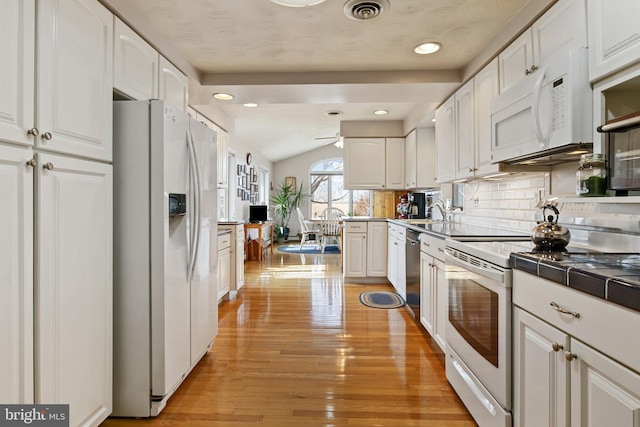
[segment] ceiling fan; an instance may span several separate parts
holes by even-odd
[[[329,144],[333,144],[337,147],[339,148],[343,148],[343,137],[340,136],[339,132],[338,132],[334,135],[336,136],[324,137],[317,137],[313,139],[320,141],[321,140],[327,140],[329,141],[325,143],[328,145]]]

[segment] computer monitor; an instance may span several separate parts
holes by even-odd
[[[250,205],[249,220],[252,223],[257,223],[264,222],[268,220],[268,211],[266,205]]]

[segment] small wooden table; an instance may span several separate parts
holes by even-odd
[[[274,221],[265,221],[267,222],[255,223],[248,223],[244,224],[245,242],[245,252],[247,255],[247,260],[250,260],[249,243],[250,243],[249,236],[249,230],[254,229],[258,229],[258,239],[254,241],[259,245],[257,257],[259,262],[262,262],[263,256],[263,252],[268,246],[273,254],[273,247],[272,243],[274,238]],[[268,241],[262,237],[266,234]],[[265,228],[268,228],[267,234],[264,232]]]

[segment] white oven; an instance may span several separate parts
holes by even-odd
[[[530,248],[530,243],[496,242],[463,242],[447,240],[445,254],[447,266],[456,266],[447,274],[447,283],[449,291],[447,328],[446,377],[480,427],[492,426],[511,426],[512,395],[511,390],[511,270],[508,265],[509,252],[522,251]]]

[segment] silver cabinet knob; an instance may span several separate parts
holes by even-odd
[[[552,348],[556,353],[564,348],[563,345],[559,344],[560,343],[553,342],[552,344]]]
[[[34,167],[38,164],[37,163],[35,159],[36,158],[31,158],[33,159],[28,160],[26,163],[27,166]]]
[[[43,165],[43,168],[49,170],[53,170],[54,168],[54,167],[53,163],[49,162],[48,162]]]
[[[51,140],[52,138],[52,133],[50,132],[46,132],[40,137],[44,140]]]
[[[27,134],[33,136],[37,136],[39,134],[39,130],[35,127],[30,129],[27,132]]]
[[[577,355],[568,351],[566,352],[565,353],[565,359],[570,362],[574,360],[575,359],[577,359]]]

